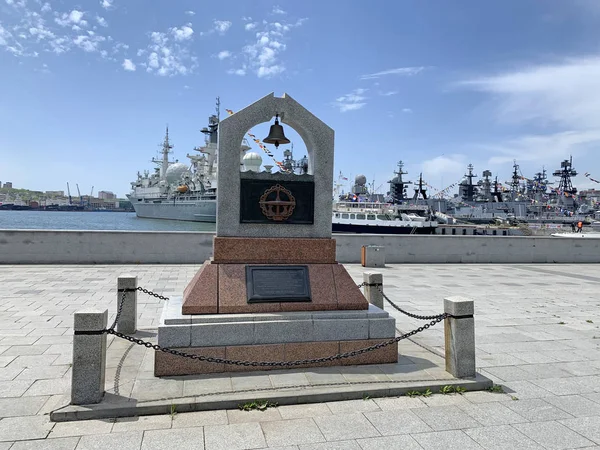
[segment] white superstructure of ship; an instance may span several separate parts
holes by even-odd
[[[172,152],[173,145],[169,141],[168,126],[162,147],[160,160],[153,158],[152,162],[157,166],[152,174],[148,171],[138,172],[136,181],[131,183],[132,190],[128,197],[138,217],[147,218],[207,222],[216,222],[217,168],[217,152],[219,117],[219,101],[217,98],[217,114],[209,117],[209,125],[200,131],[205,134],[205,142],[203,146],[193,148],[196,153],[185,155],[190,161],[190,166],[176,161],[169,161],[169,156]],[[241,158],[250,147],[244,139],[240,148]]]

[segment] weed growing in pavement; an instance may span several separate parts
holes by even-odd
[[[175,419],[174,418],[177,413],[176,409],[176,405],[174,404],[172,404],[170,408],[170,415],[171,419]]]
[[[278,405],[277,403],[266,400],[256,400],[251,402],[247,402],[241,405],[237,405],[240,410],[247,411],[256,410],[263,411],[270,407],[277,407]]]
[[[454,386],[450,385],[446,385],[441,388],[439,392],[444,395],[455,393],[455,389]]]
[[[425,397],[430,397],[432,394],[431,390],[429,388],[422,392],[418,391],[409,391],[404,395],[411,397],[416,397],[420,396]]]
[[[489,388],[488,389],[489,392],[498,393],[504,393],[504,390],[502,386],[500,385],[495,385],[495,384]]]

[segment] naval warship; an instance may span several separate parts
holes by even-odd
[[[191,161],[189,166],[177,161],[170,161],[169,156],[172,152],[173,146],[170,142],[168,128],[161,148],[161,158],[153,158],[152,161],[156,166],[152,173],[147,170],[142,173],[138,172],[136,181],[131,182],[131,192],[127,195],[138,217],[145,218],[206,222],[216,222],[216,201],[218,180],[217,175],[217,154],[219,115],[219,99],[217,99],[216,115],[210,115],[208,126],[200,130],[205,136],[205,145],[192,149],[197,153],[185,155]],[[240,148],[241,158],[250,147],[245,139]]]

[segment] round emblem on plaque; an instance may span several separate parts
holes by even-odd
[[[290,191],[281,185],[277,184],[267,189],[260,198],[259,202],[263,215],[269,219],[278,222],[284,221],[292,215],[296,204],[296,200]]]

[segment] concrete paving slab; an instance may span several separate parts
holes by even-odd
[[[422,447],[415,440],[415,439],[408,435],[400,435],[396,436],[389,436],[365,439],[359,439],[356,441],[358,444],[360,449],[365,450],[377,450],[381,449],[392,450],[422,450]]]
[[[559,450],[590,446],[595,443],[585,438],[580,434],[573,431],[564,425],[555,421],[547,421],[549,422],[525,423],[511,425],[516,429],[545,448],[550,449],[555,449]]]
[[[415,409],[413,412],[435,431],[456,430],[468,428],[475,428],[481,425],[480,423],[455,406],[443,406],[445,407],[427,408],[423,408]]]
[[[79,437],[67,437],[65,438],[51,438],[40,440],[19,441],[14,443],[11,448],[17,450],[74,450],[78,444],[80,439]],[[0,449],[4,449],[1,445]]]
[[[207,425],[224,425],[228,424],[228,420],[227,411],[223,410],[214,410],[212,411],[202,411],[190,412],[181,414],[177,413],[172,418],[172,428],[182,428],[201,427]]]
[[[0,441],[10,441],[32,439],[43,439],[47,437],[54,425],[48,416],[29,416],[25,417],[11,417],[0,420]]]
[[[390,435],[429,432],[433,430],[427,424],[411,411],[386,411],[368,412],[364,414],[369,421],[377,430],[380,434],[385,436]]]
[[[314,420],[327,441],[335,441],[382,436],[377,430],[368,420],[363,414],[356,413],[350,414],[316,417]]]
[[[452,430],[448,431],[442,431],[416,434],[413,437],[424,450],[480,450],[483,448],[472,439],[465,433],[459,430]]]
[[[177,449],[187,449],[204,450],[204,431],[202,427],[197,427],[193,428],[189,428],[173,430],[152,430],[144,432],[141,448],[140,450],[162,450],[170,448]]]
[[[283,420],[276,422],[270,422],[262,423],[261,426],[267,443],[269,447],[277,446],[292,445],[310,444],[314,443],[325,442],[325,438],[313,420],[309,418],[300,418],[294,419]]]
[[[107,420],[93,420],[70,422],[57,423],[52,429],[51,436],[52,438],[72,436],[94,435],[101,434],[109,434],[113,428],[114,422],[112,418]]]
[[[558,395],[579,396],[600,405],[600,399],[594,389],[600,380],[600,337],[597,293],[599,264],[543,266],[546,273],[539,272],[539,265],[506,265],[489,265],[462,265],[391,265],[383,269],[386,294],[399,301],[401,306],[420,314],[439,313],[444,296],[464,295],[467,285],[476,305],[476,346],[482,369],[512,366],[528,374],[520,381],[507,381],[494,377],[509,393],[469,392],[462,397],[472,404],[500,403],[536,425],[556,421],[595,443],[596,408],[586,402],[571,411],[585,416],[568,419],[571,400],[562,400],[564,411],[557,402],[545,401]],[[116,277],[122,273],[134,273],[139,276],[139,284],[157,292],[180,292],[199,267],[192,265],[170,266],[116,266],[0,266],[0,281],[3,287],[1,310],[10,314],[0,317],[0,368],[21,368],[31,373],[42,368],[70,364],[68,345],[72,337],[72,314],[83,307],[107,308],[114,317]],[[112,395],[102,413],[119,415],[125,411],[135,414],[142,410],[168,417],[172,403],[178,407],[171,426],[184,429],[229,424],[224,410],[183,413],[189,409],[236,408],[240,402],[283,395],[280,404],[297,409],[299,401],[329,401],[335,398],[354,398],[360,402],[365,394],[373,398],[379,409],[399,413],[444,409],[432,405],[447,400],[432,400],[429,406],[419,398],[397,397],[412,376],[410,368],[401,372],[400,364],[418,366],[430,381],[444,360],[431,356],[430,350],[443,351],[443,330],[434,328],[412,338],[413,343],[403,347],[396,374],[390,374],[378,366],[375,373],[360,371],[343,374],[345,392],[337,385],[306,386],[294,393],[286,389],[283,375],[281,388],[269,372],[270,386],[233,394],[231,380],[225,381],[212,391],[202,381],[181,379],[183,396],[159,402],[131,397],[133,384],[122,383],[121,397]],[[490,436],[506,448],[540,448],[516,428],[523,424],[484,426],[478,423],[477,427],[462,430],[483,447],[495,448],[476,436]],[[121,367],[140,367],[136,380],[152,380],[153,357],[137,346]],[[162,305],[160,300],[140,295],[139,326],[156,328]],[[23,403],[23,413],[40,416],[67,404],[68,396],[44,393],[35,397],[48,399],[37,413],[31,413],[38,406]],[[417,437],[428,433],[414,433],[386,438],[374,437],[360,439],[361,448],[379,448],[376,442],[386,442],[385,448],[393,448],[392,439],[406,438],[405,448],[413,448]],[[22,398],[33,383],[23,385],[19,379],[0,381],[0,399]],[[355,446],[360,441],[347,437],[341,441],[295,445],[290,448],[335,448]],[[396,318],[398,329],[407,331],[420,326],[420,322],[401,315],[387,306],[386,311]],[[40,349],[25,350],[20,354],[5,356],[10,347],[45,346],[58,354],[33,355]],[[51,442],[51,438],[15,442],[12,448],[49,448],[42,443]],[[116,341],[111,365],[116,369],[129,343]],[[362,281],[363,268],[358,265],[346,265],[356,282]],[[578,296],[572,297],[572,273],[584,277],[577,282]],[[87,289],[87,293],[60,294],[65,289]],[[519,280],[519,286],[498,284],[498,280]],[[65,439],[75,442],[80,437],[54,438],[52,446]],[[35,285],[37,294],[16,294]],[[131,378],[131,370],[121,370],[122,378]],[[253,430],[239,436],[252,440]],[[25,280],[14,284],[10,278]],[[324,403],[303,405],[310,408]],[[581,430],[571,428],[583,423]],[[216,395],[229,387],[230,392]],[[375,414],[377,410],[357,414]],[[12,417],[25,420],[27,415]],[[388,384],[393,377],[397,385]],[[345,417],[343,410],[336,416]],[[279,411],[285,421],[282,406]],[[280,421],[270,421],[273,427]]]
[[[143,432],[139,431],[135,431],[133,432],[118,433],[99,435],[89,435],[81,437],[81,438],[77,447],[78,450],[103,450],[111,448],[122,450],[139,450],[142,443]]]
[[[514,428],[508,425],[502,425],[500,426],[493,426],[482,428],[464,430],[464,433],[476,442],[483,448],[492,450],[497,448],[516,450],[541,450],[544,448],[518,431]]]
[[[262,448],[267,446],[260,423],[239,423],[237,424],[208,426],[204,427],[205,443],[206,450],[234,450]]]

